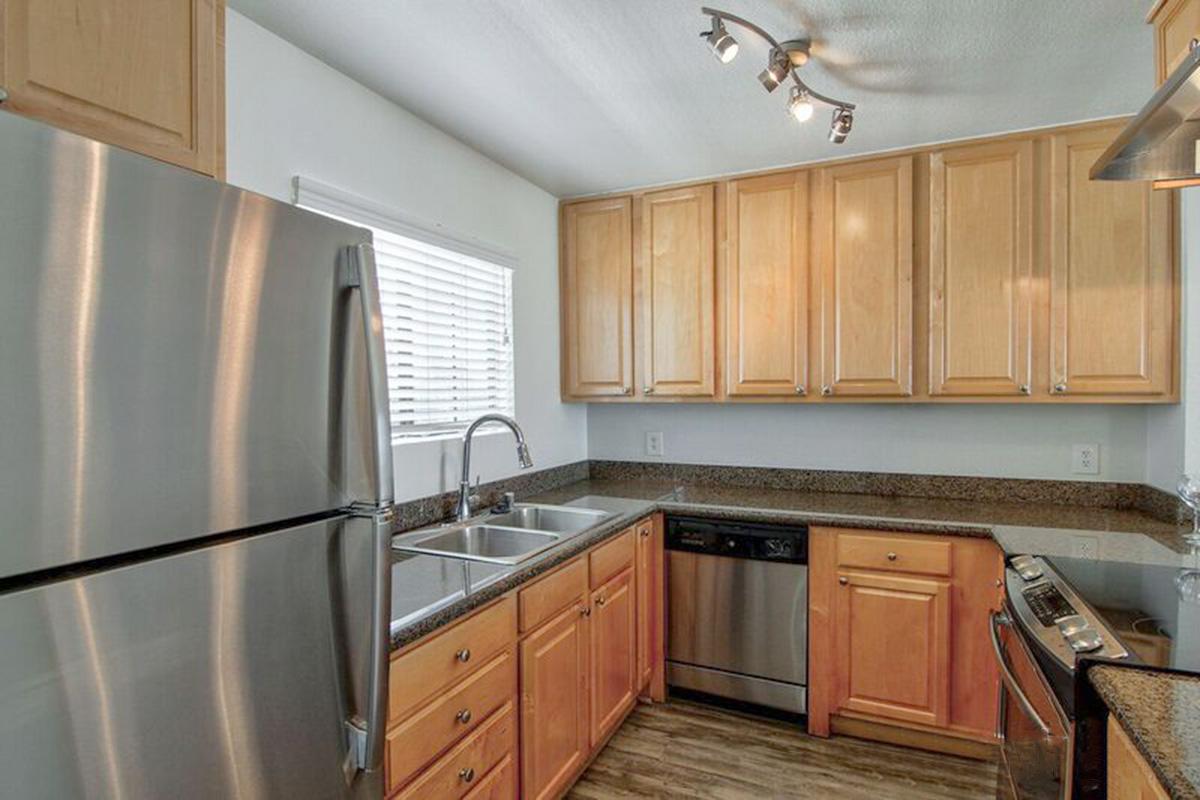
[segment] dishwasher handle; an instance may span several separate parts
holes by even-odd
[[[1042,718],[1018,682],[1005,656],[999,633],[999,625],[1012,625],[1011,619],[1004,612],[992,611],[989,617],[989,631],[993,650],[1003,683],[1016,699],[1022,710],[1045,737],[1050,737],[1054,734],[1051,729]]]

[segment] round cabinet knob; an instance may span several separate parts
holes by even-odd
[[[604,606],[606,603],[606,597],[602,595],[596,598],[596,604],[599,606]]]
[[[642,529],[640,532],[640,536],[644,538],[648,537],[650,535],[650,531],[647,527],[646,529]]]
[[[1053,392],[1060,394],[1067,392],[1067,384],[1064,382],[1058,382],[1053,387]]]
[[[630,395],[632,392],[632,388],[628,386],[626,386],[622,388],[622,394],[626,395]]]
[[[2,87],[0,87],[0,103],[5,102],[8,98],[8,94],[6,90]]]
[[[1018,388],[1019,393],[1023,395],[1031,395],[1031,388],[1029,384],[1021,384]]]
[[[472,715],[469,709],[464,708],[456,714],[456,720],[462,724],[466,724],[470,722],[472,718]]]
[[[821,391],[822,396],[833,396],[833,390],[832,386],[828,385],[823,385]]]
[[[469,662],[471,655],[471,651],[467,648],[463,648],[457,652],[455,656],[458,661],[464,663]]]
[[[840,576],[838,579],[839,584],[844,586],[848,584],[848,578],[844,576]]]
[[[468,767],[463,769],[459,773],[459,777],[462,782],[467,783],[472,782],[475,776],[474,768]]]
[[[806,396],[806,388],[802,385],[797,385],[795,388],[795,393],[799,396]]]
[[[898,556],[895,552],[888,552],[886,556],[888,560],[893,562],[897,560]]]
[[[579,610],[581,616],[585,617],[589,617],[592,613],[591,608],[586,606],[582,606]]]
[[[653,386],[648,385],[643,387],[643,394],[649,395],[653,394],[654,390]]]

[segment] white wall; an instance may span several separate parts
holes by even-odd
[[[756,405],[745,406],[672,404],[653,406],[592,406],[588,416],[589,456],[600,459],[649,460],[644,454],[645,431],[662,431],[665,439],[664,461],[847,470],[1058,479],[1090,479],[1143,482],[1145,469],[1145,409],[1137,407],[1073,406],[1032,408],[997,405],[825,406]],[[1101,445],[1101,473],[1095,477],[1071,474],[1071,448],[1074,443]]]
[[[289,201],[292,176],[305,175],[440,225],[450,232],[478,239],[515,254],[518,260],[514,281],[516,408],[538,468],[586,458],[586,409],[558,401],[557,199],[231,10],[227,12],[227,171],[229,183]],[[460,468],[457,441],[403,445],[396,448],[397,498],[410,499],[456,488]],[[506,434],[478,438],[472,464],[485,482],[518,472],[512,439]]]
[[[1177,406],[1162,407],[1150,410],[1147,418],[1146,447],[1146,482],[1166,491],[1173,491],[1181,473],[1200,474],[1200,324],[1188,324],[1200,319],[1200,256],[1200,187],[1180,191],[1181,220],[1182,340],[1181,364],[1183,373],[1181,387],[1182,403]]]

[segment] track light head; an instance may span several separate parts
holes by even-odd
[[[712,30],[706,34],[702,33],[716,58],[722,63],[729,63],[735,58],[738,52],[738,43],[728,32],[720,19],[714,16],[712,22]]]
[[[794,86],[791,91],[788,106],[788,111],[797,121],[802,123],[808,121],[813,115],[814,111],[814,107],[807,93],[801,90],[799,86]]]
[[[832,143],[839,144],[844,142],[851,130],[853,122],[853,113],[851,109],[840,107],[834,109],[830,128],[829,139]]]
[[[767,68],[758,75],[758,79],[768,93],[773,92],[787,77],[791,69],[791,63],[785,52],[773,48],[770,55]]]

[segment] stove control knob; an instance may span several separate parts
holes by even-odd
[[[1035,580],[1043,576],[1043,570],[1041,565],[1033,556],[1025,555],[1021,555],[1012,558],[1009,563],[1022,579],[1027,582]]]
[[[1104,645],[1103,640],[1099,633],[1091,629],[1086,629],[1077,631],[1066,636],[1067,641],[1075,653],[1083,653],[1092,652],[1099,649]]]
[[[1087,620],[1081,615],[1075,614],[1058,619],[1056,623],[1060,632],[1064,637],[1068,637],[1087,628],[1088,624]]]

